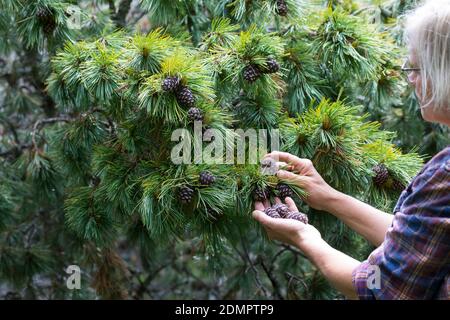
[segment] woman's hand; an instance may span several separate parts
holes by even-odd
[[[264,204],[260,202],[255,202],[255,210],[253,213],[253,217],[263,225],[270,239],[274,240],[278,240],[297,247],[303,251],[308,244],[316,242],[321,239],[320,233],[316,228],[311,225],[303,223],[299,221],[291,219],[271,218],[262,211],[271,205],[267,202]],[[290,211],[298,211],[294,201],[288,197],[285,200],[287,206],[289,207]],[[281,202],[277,197],[276,200],[279,204]]]
[[[253,214],[254,218],[262,224],[266,230],[270,239],[281,241],[295,246],[303,252],[310,260],[337,289],[350,298],[356,298],[356,293],[352,283],[352,272],[360,263],[356,260],[334,249],[323,240],[318,230],[312,226],[293,219],[273,218],[269,217],[262,211],[270,205],[267,201],[265,204],[256,201]],[[290,210],[297,211],[294,201],[287,197],[285,201]],[[281,200],[276,199],[278,203]]]
[[[316,170],[310,160],[306,159],[302,159],[288,153],[275,151],[264,156],[278,162],[283,162],[287,164],[286,168],[291,171],[282,170],[278,170],[277,175],[279,179],[291,182],[305,190],[308,194],[305,201],[309,206],[318,210],[323,210],[328,211],[333,201],[339,198],[339,192],[328,185]]]

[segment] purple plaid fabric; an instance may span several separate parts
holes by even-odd
[[[450,145],[429,161],[401,195],[394,211],[395,214],[392,225],[388,230],[383,243],[371,253],[367,260],[361,263],[353,272],[353,284],[360,299],[450,299],[450,151]],[[375,281],[378,273],[380,282]]]

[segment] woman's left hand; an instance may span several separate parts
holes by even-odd
[[[316,228],[309,224],[305,224],[299,221],[292,219],[271,218],[263,212],[267,208],[271,205],[267,202],[265,203],[257,202],[255,204],[255,211],[253,211],[253,217],[263,225],[270,239],[274,240],[278,240],[296,247],[303,251],[311,244],[318,240],[322,240],[320,232]],[[286,205],[289,207],[290,211],[298,211],[298,210],[294,202],[291,198],[287,197],[285,200]],[[276,200],[279,204],[281,202],[277,197]]]

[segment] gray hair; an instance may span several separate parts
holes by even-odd
[[[417,57],[422,78],[422,93],[425,95],[430,88],[431,98],[427,105],[432,102],[436,108],[450,108],[450,0],[427,0],[425,3],[407,15],[406,20],[406,39],[410,47]]]

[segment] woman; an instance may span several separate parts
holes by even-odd
[[[309,160],[301,159],[287,153],[275,152],[267,155],[275,160],[288,163],[298,174],[282,170],[277,173],[279,178],[292,181],[305,189],[309,195],[306,201],[313,208],[330,212],[368,240],[378,248],[362,263],[329,246],[314,227],[291,219],[273,219],[262,212],[268,204],[256,203],[253,215],[265,228],[270,238],[296,246],[314,263],[331,283],[348,298],[373,299],[450,299],[450,145],[427,163],[402,194],[392,215],[380,211],[332,188],[322,179]],[[408,73],[408,80],[414,86],[424,120],[450,126],[450,1],[430,0],[408,16],[406,33],[409,45],[409,58],[402,69]],[[286,197],[286,204],[293,210],[298,211],[292,199]]]

